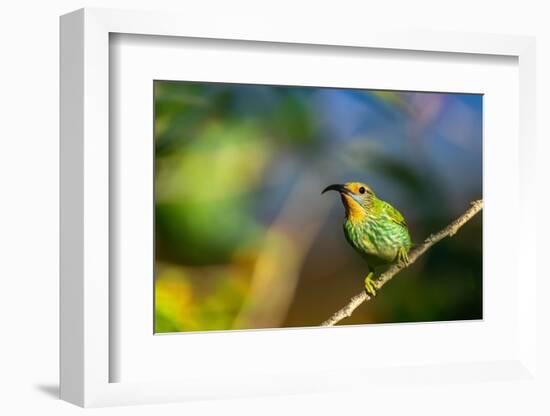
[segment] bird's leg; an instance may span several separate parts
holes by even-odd
[[[375,280],[374,281],[372,277],[374,272],[370,272],[365,279],[365,290],[367,294],[368,295],[372,297],[376,297],[377,284]]]
[[[398,251],[397,257],[398,261],[403,263],[404,265],[408,265],[409,263],[409,258],[407,249],[405,247],[401,247]]]

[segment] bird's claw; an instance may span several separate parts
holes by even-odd
[[[376,296],[377,285],[376,281],[372,279],[373,273],[374,272],[370,272],[365,279],[365,290],[367,294],[368,295],[372,297]]]
[[[398,259],[404,266],[408,266],[410,262],[407,250],[404,248],[400,248],[398,254]]]

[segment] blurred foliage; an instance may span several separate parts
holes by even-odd
[[[317,325],[360,290],[367,270],[365,262],[346,244],[341,227],[343,212],[339,199],[319,195],[323,185],[354,180],[369,183],[381,198],[395,205],[406,217],[414,240],[419,241],[447,224],[466,209],[470,201],[482,197],[482,162],[481,95],[449,94],[155,81],[155,223],[156,253],[155,294],[155,332],[171,332]],[[482,318],[482,224],[480,215],[464,227],[456,236],[433,247],[424,257],[386,286],[374,303],[361,307],[345,323],[398,322],[475,319]]]

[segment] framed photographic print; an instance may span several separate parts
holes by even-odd
[[[533,217],[524,214],[533,195],[529,180],[533,172],[534,42],[531,38],[474,34],[384,33],[328,33],[320,27],[306,34],[297,29],[244,23],[238,32],[226,21],[205,25],[188,17],[156,13],[82,9],[61,18],[61,397],[82,407],[373,388],[378,384],[448,382],[519,381],[531,378],[535,370],[535,287]],[[510,214],[522,219],[507,226],[504,239],[501,223]]]
[[[367,275],[366,285],[374,285],[389,266],[409,259],[422,245],[413,241],[414,236],[444,227],[482,196],[482,94],[416,92],[154,80],[155,133],[155,333],[315,326],[329,318],[354,291],[360,291]],[[482,231],[480,214],[452,244],[442,244],[434,255],[407,274],[397,292],[381,296],[368,308],[362,308],[341,322],[347,324],[482,319]],[[343,208],[332,210],[319,192],[333,190],[342,197]],[[381,197],[386,195],[408,214],[408,218]],[[369,300],[377,294],[373,286],[364,287]],[[344,233],[339,229],[344,216]]]

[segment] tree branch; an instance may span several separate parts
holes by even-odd
[[[470,208],[462,215],[442,230],[427,237],[423,243],[415,247],[409,253],[409,261],[407,264],[400,262],[393,265],[385,272],[378,277],[375,281],[377,289],[380,289],[398,273],[412,264],[425,252],[432,246],[447,236],[453,236],[460,228],[480,211],[483,207],[483,200],[472,201]],[[352,297],[347,305],[335,313],[320,325],[324,326],[332,326],[347,317],[350,317],[356,308],[363,303],[372,299],[364,291]]]

